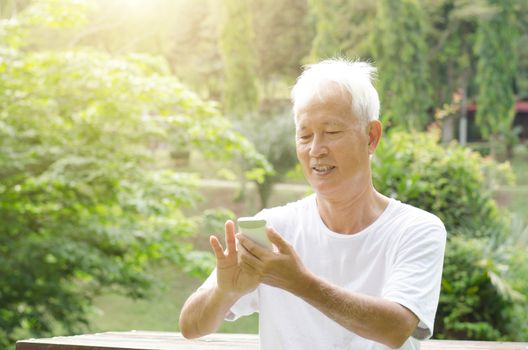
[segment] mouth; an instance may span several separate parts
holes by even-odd
[[[325,165],[316,165],[311,168],[316,174],[323,175],[327,174],[331,172],[335,169],[335,166]]]

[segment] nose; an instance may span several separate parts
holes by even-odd
[[[328,149],[326,144],[321,136],[315,135],[312,139],[309,152],[310,157],[316,158],[320,158],[328,153]]]

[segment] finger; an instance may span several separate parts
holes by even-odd
[[[255,257],[249,252],[241,245],[240,244],[240,248],[238,252],[238,262],[241,269],[247,273],[253,275],[257,274],[261,274],[256,266],[258,266],[258,262],[257,264],[258,259]],[[251,260],[254,259],[256,260]]]
[[[231,220],[227,220],[225,223],[225,238],[227,249],[227,254],[233,253],[236,252],[235,228],[234,222]]]
[[[273,228],[268,226],[266,232],[269,240],[278,248],[280,252],[288,252],[292,249],[291,248],[290,244]]]
[[[263,269],[263,263],[256,257],[252,254],[245,248],[242,245],[241,248],[238,253],[239,260],[241,264],[246,264],[250,266],[256,271],[262,271]]]
[[[216,236],[212,235],[209,238],[209,242],[212,248],[217,259],[221,259],[225,257],[223,248],[220,242]]]
[[[265,248],[258,244],[253,241],[243,234],[237,234],[236,237],[239,241],[242,246],[251,254],[260,259],[271,250]]]

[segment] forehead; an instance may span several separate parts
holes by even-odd
[[[358,118],[353,114],[352,109],[351,99],[347,94],[337,91],[337,93],[327,93],[316,95],[306,101],[303,105],[299,106],[295,114],[295,121],[297,129],[302,129],[315,124],[323,126],[337,126],[352,125],[358,123]]]

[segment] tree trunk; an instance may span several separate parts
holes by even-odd
[[[445,118],[445,119],[442,126],[442,142],[444,143],[448,143],[455,138],[455,120],[454,116],[450,115]]]
[[[257,187],[259,195],[260,203],[261,210],[267,207],[268,205],[269,199],[271,195],[274,183],[274,182],[271,178],[267,177],[266,177],[263,183],[257,183]]]
[[[466,79],[462,80],[461,94],[462,94],[460,111],[459,130],[459,143],[462,145],[466,145],[467,141],[467,92],[467,86]]]

